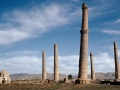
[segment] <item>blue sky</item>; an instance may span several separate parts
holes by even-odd
[[[90,29],[89,38],[89,51],[88,53],[92,52],[94,57],[95,68],[95,72],[114,72],[114,59],[113,46],[113,42],[117,43],[119,58],[120,60],[120,9],[119,11],[120,5],[120,0],[63,0],[0,0],[0,70],[9,70],[10,74],[21,73],[41,73],[41,63],[42,50],[45,50],[46,54],[47,68],[47,72],[53,73],[53,54],[54,54],[53,50],[54,44],[58,44],[59,61],[60,73],[67,74],[72,74],[77,75],[78,73],[79,48],[80,46],[80,36],[81,24],[82,12],[81,8],[83,1],[87,4],[89,8],[89,31]],[[88,73],[90,73],[90,62],[88,62]],[[88,60],[90,58],[88,54]]]

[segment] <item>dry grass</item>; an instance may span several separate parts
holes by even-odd
[[[0,87],[0,90],[120,90],[120,86],[118,85],[113,85],[115,86],[111,85],[98,85],[100,84],[92,85],[75,85],[67,84],[61,83],[63,84],[54,84],[40,85],[27,85],[23,84],[25,85],[22,84],[18,85],[20,84],[16,85],[11,84],[7,85],[2,85],[1,83]]]

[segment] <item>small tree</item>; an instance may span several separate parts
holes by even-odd
[[[68,75],[68,79],[72,79],[72,75],[70,75],[72,74]]]

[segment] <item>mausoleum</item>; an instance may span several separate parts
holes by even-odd
[[[3,69],[0,73],[0,84],[6,84],[10,83],[11,80],[10,79],[8,71],[4,70]]]

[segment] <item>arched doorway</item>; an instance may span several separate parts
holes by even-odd
[[[3,78],[2,82],[4,85],[5,81],[5,78]]]

